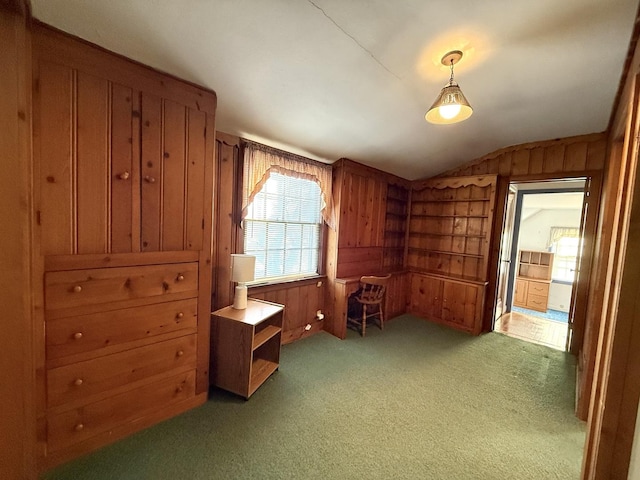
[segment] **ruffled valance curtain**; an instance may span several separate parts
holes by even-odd
[[[559,239],[564,237],[575,238],[579,237],[579,229],[574,227],[550,227],[550,235],[549,246],[551,246],[559,240]]]
[[[243,174],[243,188],[241,218],[243,219],[247,216],[248,207],[269,177],[272,172],[313,181],[319,185],[322,199],[324,203],[321,213],[324,220],[331,229],[335,228],[332,200],[332,171],[331,166],[261,144],[254,142],[243,140],[244,155]]]

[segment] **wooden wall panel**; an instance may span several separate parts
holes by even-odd
[[[231,254],[236,252],[237,239],[239,232],[237,222],[238,216],[236,208],[237,193],[239,188],[240,138],[220,132],[216,133],[216,157],[217,181],[215,191],[215,212],[216,226],[215,231],[213,276],[214,280],[213,303],[213,309],[217,310],[231,304],[233,300],[233,285],[231,281]]]
[[[0,402],[0,475],[6,479],[37,479],[35,461],[36,432],[35,415],[35,370],[34,339],[40,338],[41,328],[34,329],[35,322],[32,314],[31,269],[32,240],[30,224],[32,220],[30,179],[31,159],[31,125],[32,117],[31,90],[30,33],[27,27],[29,19],[24,16],[29,6],[28,2],[16,1],[0,2],[0,102],[0,157],[2,161],[2,174],[0,178],[0,217],[2,221],[2,234],[0,238],[0,262],[3,274],[0,279],[0,289],[3,308],[3,320],[2,347],[0,351],[0,383],[3,387]],[[63,94],[68,94],[68,79],[61,84]],[[63,239],[62,248],[69,248],[68,237]],[[9,11],[13,3],[16,11]],[[33,283],[38,284],[38,278]]]
[[[187,109],[187,137],[186,141],[187,149],[186,156],[187,180],[186,203],[187,207],[186,214],[186,236],[185,249],[192,250],[201,250],[203,246],[203,224],[205,216],[203,203],[196,200],[205,197],[205,163],[204,159],[209,157],[205,154],[206,144],[206,113]]]
[[[111,236],[111,246],[110,251],[114,253],[124,253],[139,251],[139,237],[136,245],[133,238],[134,210],[134,197],[137,197],[139,177],[137,173],[139,169],[137,158],[138,152],[136,146],[136,165],[134,166],[133,157],[134,153],[133,134],[134,127],[133,106],[134,93],[132,89],[123,85],[113,84],[111,94],[112,101],[111,126],[111,190],[110,195],[113,200],[110,214]],[[140,129],[137,124],[135,130]],[[136,91],[136,96],[140,95]],[[136,201],[136,206],[140,205]]]
[[[529,176],[551,175],[557,178],[569,177],[574,173],[579,174],[588,171],[599,171],[604,168],[607,142],[607,135],[603,134],[592,134],[538,142],[534,142],[505,148],[442,173],[438,177],[462,176],[475,174],[479,172],[504,176],[513,176],[519,179]]]
[[[393,274],[390,279],[387,288],[385,310],[386,320],[392,319],[407,312],[407,303],[409,299],[409,288],[408,290],[409,273],[405,272]]]
[[[380,176],[373,177],[353,170],[353,165],[351,169],[345,169],[341,177],[342,184],[334,185],[334,189],[342,190],[340,202],[340,222],[338,248],[361,247],[377,247],[382,246],[384,227],[384,216],[386,201],[386,183],[381,180]]]
[[[74,117],[75,113],[73,94],[75,82],[75,77],[71,68],[44,61],[38,65],[35,81],[37,87],[34,102],[34,128],[40,136],[34,141],[34,156],[39,159],[40,170],[34,174],[39,177],[40,193],[41,198],[36,197],[36,208],[40,215],[41,235],[48,240],[42,247],[43,255],[56,254],[71,254],[76,252],[75,219],[75,183],[72,179],[75,175],[75,149],[74,145],[75,129]],[[48,199],[44,203],[40,198]]]
[[[161,193],[162,204],[161,211],[161,250],[166,251],[179,250],[183,249],[185,233],[185,203],[186,191],[185,184],[186,162],[186,134],[185,130],[186,124],[186,111],[185,107],[174,102],[166,100],[163,103],[163,118],[161,132],[163,141],[162,156],[162,170],[161,187],[154,185]]]
[[[380,273],[382,268],[382,259],[383,251],[382,247],[370,247],[366,248],[343,248],[339,250],[338,257],[337,278],[346,278],[355,276],[370,275],[374,275]]]
[[[141,187],[142,191],[141,198],[141,251],[161,251],[161,181],[163,177],[162,172],[162,102],[160,98],[143,93],[141,102],[142,116],[142,139],[141,156],[142,160],[141,173]]]
[[[249,297],[265,300],[285,305],[282,340],[283,345],[316,333],[323,329],[324,320],[319,320],[316,313],[320,310],[324,313],[325,304],[324,300],[326,295],[324,279],[312,279],[278,285],[249,287]]]
[[[77,214],[77,253],[105,253],[109,251],[109,208],[110,202],[109,191],[110,169],[110,130],[109,126],[110,108],[110,91],[108,82],[104,79],[77,72],[77,126],[78,134],[76,139],[77,147]]]

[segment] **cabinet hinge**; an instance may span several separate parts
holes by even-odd
[[[201,227],[204,231],[205,226],[205,222],[203,217],[202,222],[202,227]]]
[[[38,210],[36,212],[36,221],[37,225],[41,226],[41,212],[42,211]]]

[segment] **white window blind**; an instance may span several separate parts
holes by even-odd
[[[321,214],[322,202],[320,188],[316,182],[275,173],[271,173],[268,179],[248,207],[247,214],[244,220],[244,253],[256,256],[255,280],[261,280],[305,276],[318,273],[318,262],[320,247],[322,218]]]
[[[552,227],[551,232],[551,249],[554,253],[552,273],[552,279],[560,281],[573,282],[575,277],[575,272],[579,250],[580,241],[579,234],[579,229],[571,227]]]

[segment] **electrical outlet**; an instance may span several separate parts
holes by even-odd
[[[305,325],[304,329],[306,330],[304,331],[309,331],[311,328],[311,324],[306,324],[308,325]]]

